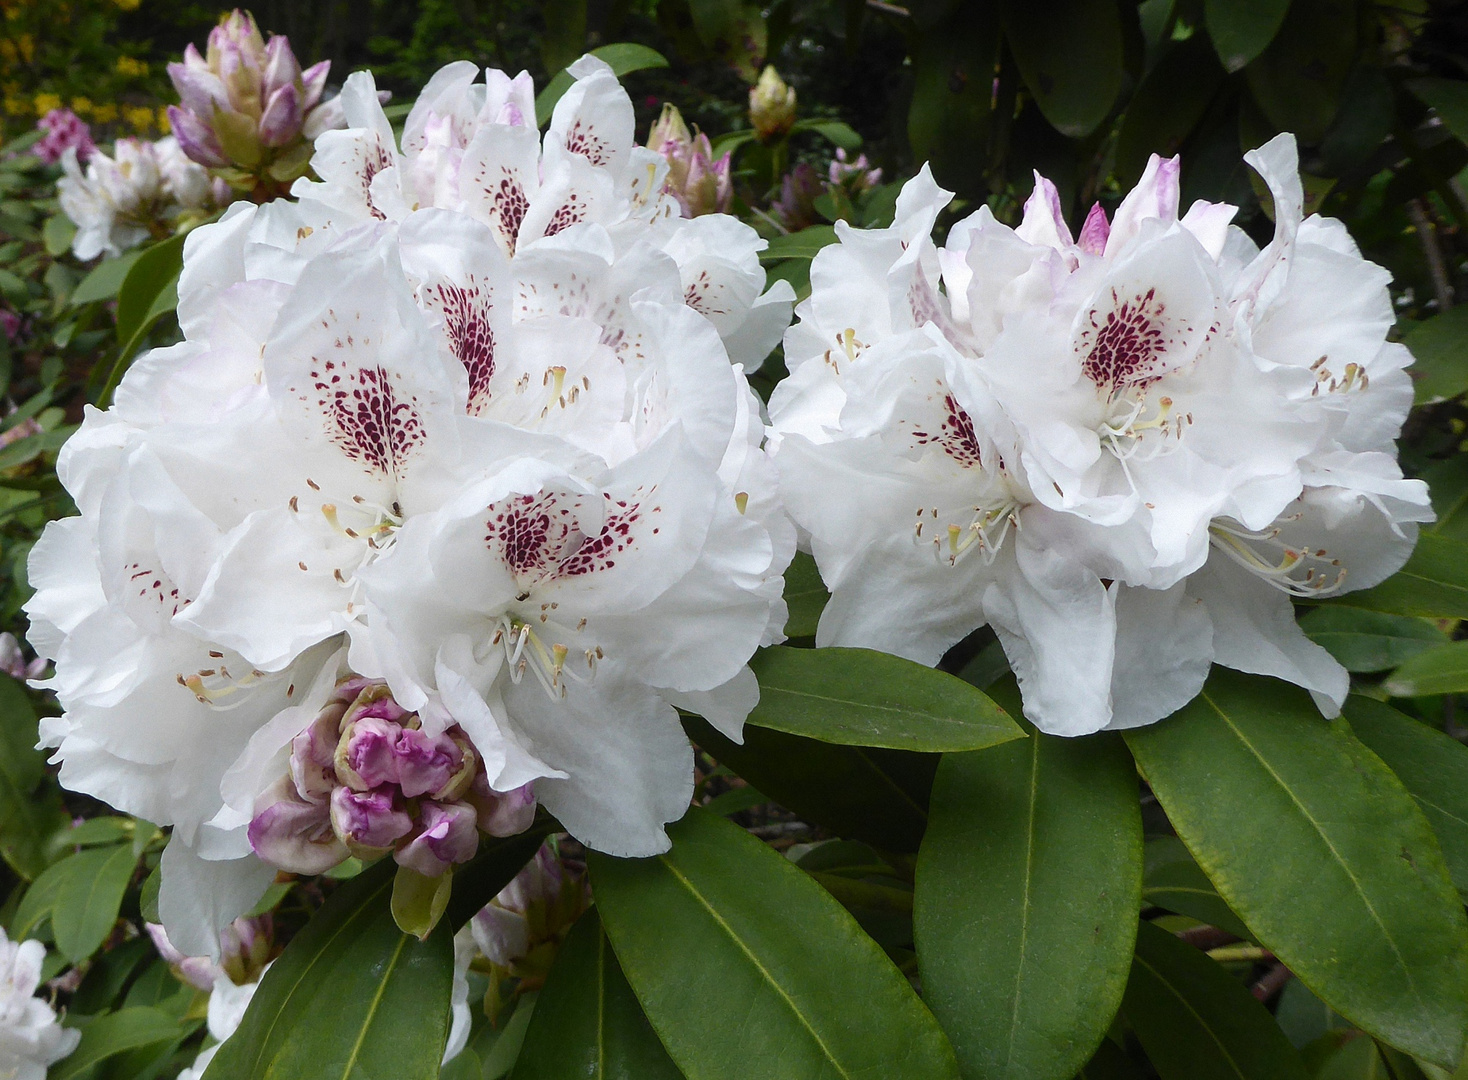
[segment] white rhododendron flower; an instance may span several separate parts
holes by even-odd
[[[542,249],[568,229],[592,223],[605,229],[611,255],[619,257],[643,244],[673,257],[686,303],[714,322],[732,360],[754,371],[778,341],[789,320],[794,291],[782,280],[763,292],[765,277],[757,256],[767,243],[747,225],[722,214],[683,219],[678,202],[662,192],[670,166],[661,153],[636,144],[632,103],[607,64],[588,55],[567,69],[576,80],[557,104],[543,140],[536,126],[533,87],[527,72],[513,78],[492,68],[476,83],[479,69],[467,60],[451,64],[433,75],[407,118],[400,147],[382,109],[370,72],[349,76],[340,97],[348,128],[320,135],[311,164],[321,181],[299,180],[292,190],[300,199],[301,223],[313,229],[374,220],[405,222],[429,207],[452,210],[483,221],[519,273],[523,255]]]
[[[688,707],[736,738],[759,690],[745,661],[783,627],[782,574],[795,549],[795,530],[783,514],[757,402],[713,320],[686,302],[679,259],[647,236],[622,244],[610,227],[588,220],[507,253],[501,233],[463,210],[428,207],[402,217],[321,222],[312,206],[236,204],[220,221],[188,235],[178,310],[184,341],[136,360],[107,412],[90,411],[57,465],[81,515],[51,524],[32,554],[31,643],[56,666],[52,687],[66,712],[43,723],[42,742],[56,748],[63,783],[174,829],[163,859],[160,917],[181,952],[214,954],[218,929],[250,908],[279,870],[320,873],[348,855],[391,855],[402,867],[433,878],[474,856],[481,833],[504,836],[528,826],[538,800],[584,843],[615,854],[646,855],[667,848],[663,825],[682,816],[692,791],[692,754],[675,709]]]
[[[80,1040],[80,1031],[61,1027],[52,1007],[36,995],[46,948],[38,941],[12,942],[0,928],[0,1075],[18,1080],[44,1080],[48,1067],[70,1054]]]
[[[1039,177],[1018,229],[999,224],[985,207],[957,224],[940,250],[929,235],[948,198],[925,170],[904,188],[893,227],[865,232],[838,225],[839,244],[821,252],[812,266],[812,294],[785,340],[790,375],[770,401],[784,496],[832,592],[816,643],[879,648],[928,663],[982,624],[994,627],[1023,688],[1026,714],[1044,731],[1070,735],[1155,722],[1195,696],[1213,662],[1299,682],[1333,716],[1348,690],[1345,670],[1295,626],[1290,596],[1321,596],[1376,584],[1406,561],[1420,521],[1432,519],[1424,484],[1401,478],[1393,444],[1411,401],[1405,348],[1384,341],[1392,320],[1385,270],[1364,261],[1337,222],[1303,216],[1293,139],[1284,135],[1247,157],[1273,191],[1277,235],[1261,252],[1231,222],[1235,207],[1199,202],[1179,217],[1177,160],[1155,159],[1111,220],[1097,206],[1073,239],[1053,186]]]
[[[149,239],[153,225],[186,211],[200,211],[208,205],[213,191],[208,171],[185,156],[172,135],[153,142],[132,138],[117,139],[111,156],[96,150],[90,157],[84,171],[73,148],[62,156],[64,174],[57,186],[61,208],[78,228],[71,245],[74,255],[84,261],[103,253],[114,256]]]

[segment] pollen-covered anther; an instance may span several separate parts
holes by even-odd
[[[736,492],[734,498],[736,507],[741,515],[745,515],[750,495],[746,492]]]

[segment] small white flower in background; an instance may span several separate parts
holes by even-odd
[[[0,928],[0,1075],[18,1080],[44,1080],[48,1067],[70,1054],[80,1039],[80,1031],[61,1027],[54,1010],[48,1003],[34,996],[39,985],[45,947],[37,941],[12,942]]]
[[[188,237],[178,293],[183,342],[138,358],[106,413],[90,411],[57,465],[80,516],[52,524],[32,552],[31,642],[57,669],[50,681],[66,713],[45,719],[41,741],[57,748],[62,783],[174,830],[161,867],[160,914],[174,945],[193,955],[217,950],[217,929],[253,906],[279,869],[316,873],[353,852],[392,852],[400,864],[431,877],[472,856],[480,834],[522,829],[540,801],[582,842],[619,855],[665,850],[664,824],[683,815],[692,789],[692,756],[675,708],[693,708],[735,738],[759,691],[746,660],[784,626],[782,579],[796,536],[780,505],[756,399],[720,335],[720,315],[687,302],[684,269],[734,264],[739,292],[758,269],[755,234],[712,214],[668,235],[678,254],[641,233],[624,245],[618,226],[587,222],[506,251],[503,233],[462,210],[428,206],[397,219],[318,217],[323,204],[237,205]],[[421,159],[433,128],[452,150],[463,115],[452,80],[436,78],[423,96],[443,111],[410,115],[404,141]],[[492,77],[485,102],[498,136],[522,128],[530,88]],[[601,128],[592,107],[570,113],[563,141],[590,145]],[[599,68],[566,96],[626,98]],[[347,130],[321,139],[321,152],[361,135]]]
[[[110,156],[98,150],[92,153],[83,172],[75,148],[68,148],[61,157],[64,174],[57,186],[61,208],[78,228],[71,247],[76,258],[87,261],[103,253],[114,256],[149,239],[155,229],[189,211],[203,211],[214,195],[208,171],[185,156],[172,135],[154,142],[132,138],[117,139]]]
[[[929,239],[935,217],[949,199],[925,171],[904,187],[892,228],[862,232],[838,224],[839,243],[812,264],[812,294],[785,340],[790,375],[770,401],[784,496],[832,591],[816,643],[874,647],[933,664],[951,644],[988,622],[995,629],[1023,688],[1026,715],[1044,731],[1071,735],[1156,722],[1196,695],[1212,661],[1301,683],[1332,716],[1347,693],[1347,673],[1294,625],[1290,596],[1322,596],[1375,584],[1403,564],[1415,541],[1416,522],[1432,519],[1423,484],[1401,478],[1393,443],[1411,400],[1405,348],[1384,341],[1392,321],[1385,272],[1362,259],[1338,223],[1302,216],[1293,139],[1283,136],[1248,157],[1274,191],[1276,238],[1261,253],[1230,223],[1234,207],[1200,202],[1178,215],[1178,161],[1156,159],[1110,221],[1098,206],[1072,239],[1053,186],[1039,177],[1018,229],[1001,226],[985,207],[954,226],[942,250]]]
[[[222,972],[216,976],[211,988],[207,1008],[207,1029],[213,1044],[201,1051],[191,1066],[179,1072],[178,1080],[201,1080],[223,1043],[238,1031],[249,1005],[270,965],[266,964],[258,973],[253,981],[237,984]]]
[[[795,293],[783,280],[764,291],[765,276],[757,257],[767,242],[737,219],[706,213],[712,206],[700,195],[701,217],[682,217],[683,205],[665,191],[670,178],[679,183],[663,153],[635,144],[633,104],[607,64],[588,55],[567,69],[576,80],[556,105],[543,141],[535,125],[533,85],[526,72],[514,77],[490,68],[478,83],[479,68],[466,61],[448,65],[432,77],[405,122],[400,149],[367,71],[350,75],[340,96],[348,127],[321,135],[312,164],[321,181],[299,180],[291,191],[300,198],[300,226],[315,230],[374,220],[402,222],[431,207],[468,215],[489,226],[525,292],[533,293],[539,283],[524,266],[530,253],[603,250],[608,262],[637,261],[642,248],[661,250],[674,258],[687,303],[716,324],[732,360],[753,371],[780,340]],[[629,296],[642,283],[625,277],[621,286]],[[723,198],[714,167],[714,202]]]

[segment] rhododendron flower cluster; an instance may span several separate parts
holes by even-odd
[[[727,213],[732,203],[733,194],[731,172],[732,152],[728,151],[716,160],[709,137],[705,133],[691,134],[676,106],[668,102],[649,134],[647,146],[662,155],[668,162],[668,174],[662,190],[677,201],[684,217],[693,217],[713,213]]]
[[[936,216],[949,199],[925,170],[904,188],[892,228],[862,232],[839,225],[840,244],[822,251],[812,266],[812,293],[785,341],[790,375],[771,400],[784,500],[809,541],[832,598],[820,621],[817,644],[875,647],[929,663],[978,626],[992,625],[1022,686],[1026,715],[1045,731],[1070,735],[1155,722],[1197,694],[1212,662],[1299,683],[1333,716],[1349,689],[1346,671],[1296,626],[1291,597],[1321,597],[1376,584],[1402,566],[1431,511],[1423,483],[1402,478],[1393,445],[1412,400],[1405,347],[1385,341],[1393,321],[1386,270],[1364,261],[1338,221],[1303,215],[1294,139],[1283,135],[1247,156],[1273,193],[1275,236],[1261,251],[1231,223],[1235,207],[1201,202],[1178,214],[1178,160],[1155,159],[1110,220],[1098,205],[1073,238],[1053,186],[1039,177],[1017,230],[998,223],[986,207],[955,225],[941,249],[929,237]]]
[[[30,152],[48,164],[59,162],[67,149],[75,149],[79,163],[85,163],[96,149],[88,125],[70,109],[58,108],[49,111],[37,121],[37,128],[44,132],[44,136],[31,146]]]
[[[74,256],[85,261],[104,253],[114,256],[151,238],[156,231],[188,213],[201,213],[216,197],[208,172],[185,156],[172,136],[152,142],[133,138],[118,139],[110,155],[96,149],[90,156],[85,170],[80,166],[77,146],[66,149],[61,157],[64,173],[57,187],[61,208],[78,228],[71,245]]]
[[[44,720],[42,742],[56,748],[63,783],[173,830],[163,857],[159,912],[172,942],[187,954],[217,950],[217,929],[252,907],[280,869],[321,871],[355,850],[434,877],[472,855],[480,829],[501,833],[529,821],[529,793],[582,842],[614,854],[643,855],[667,848],[663,825],[683,815],[693,790],[693,758],[674,706],[696,710],[736,739],[759,690],[745,661],[783,627],[782,574],[796,546],[765,451],[758,403],[729,349],[760,315],[757,240],[746,239],[752,271],[727,253],[746,227],[716,216],[685,220],[659,192],[664,159],[632,144],[630,103],[605,66],[583,60],[545,139],[524,123],[531,87],[492,71],[487,89],[456,64],[434,79],[407,121],[399,154],[367,76],[353,76],[343,94],[353,127],[322,136],[300,203],[233,204],[220,221],[188,234],[178,295],[183,342],[138,358],[105,413],[91,409],[57,465],[80,516],[52,523],[32,553],[31,643],[50,660],[64,715]],[[430,204],[410,194],[447,191],[485,145],[517,153],[525,216],[514,220],[497,184]],[[596,196],[607,217],[561,212]],[[709,310],[694,301],[725,293],[747,301]]]
[[[41,942],[33,940],[14,942],[0,928],[0,1075],[21,1080],[44,1080],[48,1067],[71,1053],[77,1046],[82,1033],[61,1026],[52,1007],[35,996],[40,980],[45,949]]]

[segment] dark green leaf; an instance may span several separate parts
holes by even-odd
[[[1347,595],[1342,601],[1343,605],[1396,614],[1429,617],[1468,618],[1468,543],[1435,533],[1425,533],[1420,536],[1415,550],[1402,570],[1377,586]]]
[[[927,800],[938,755],[923,755],[872,748],[835,745],[746,725],[743,744],[735,744],[699,718],[685,718],[685,727],[694,742],[782,806],[841,835],[866,841],[881,850],[916,853],[927,823]]]
[[[142,329],[153,314],[155,302],[175,284],[182,267],[183,249],[186,237],[179,234],[145,249],[131,266],[119,289],[116,316],[117,335],[120,342],[127,343]]]
[[[76,232],[76,225],[63,213],[57,213],[47,219],[42,230],[42,237],[47,253],[53,256],[59,256],[68,250]]]
[[[1142,923],[1137,931],[1136,952],[1123,1010],[1162,1080],[1306,1080],[1304,1063],[1265,1009],[1247,990],[1205,954],[1150,923]]]
[[[1414,362],[1409,371],[1413,379],[1415,404],[1426,404],[1455,398],[1468,390],[1468,307],[1456,307],[1423,321],[1413,323],[1403,341],[1413,353]]]
[[[813,637],[817,631],[820,615],[829,599],[829,594],[820,576],[813,558],[804,552],[798,552],[785,574],[784,596],[789,614],[784,632],[791,638]]]
[[[1357,8],[1353,0],[1292,0],[1284,22],[1267,48],[1244,71],[1255,101],[1276,130],[1293,131],[1307,146],[1319,143],[1338,113],[1341,91],[1357,56]]]
[[[1437,515],[1437,522],[1422,527],[1427,531],[1455,540],[1468,541],[1468,454],[1457,454],[1452,457],[1434,464],[1422,473],[1422,477],[1428,484],[1433,507]]]
[[[773,237],[760,255],[762,260],[769,261],[792,258],[810,259],[823,248],[837,241],[834,226],[828,225],[815,225],[797,232]]]
[[[1394,697],[1408,698],[1460,692],[1468,688],[1468,641],[1451,641],[1419,653],[1401,664],[1384,682],[1384,689]]]
[[[812,131],[822,136],[835,145],[849,151],[858,150],[862,144],[862,138],[852,127],[843,121],[826,119],[828,120],[798,120],[791,128],[792,133]]]
[[[1118,1045],[1109,1039],[1104,1039],[1092,1059],[1077,1073],[1076,1080],[1143,1080],[1144,1075],[1141,1070]]]
[[[1123,76],[1123,41],[1120,15],[1115,0],[1061,0],[1041,5],[1024,0],[1009,0],[1003,5],[1006,35],[1019,69],[1047,121],[1063,134],[1075,138],[1090,134],[1109,113],[1121,87]]]
[[[1278,682],[1216,669],[1200,696],[1168,721],[1125,733],[1138,764],[1178,833],[1228,903],[1264,945],[1331,1006],[1374,1035],[1428,1060],[1455,1064],[1468,1026],[1468,924],[1427,820],[1392,772],[1342,725],[1324,722],[1306,693]]]
[[[521,996],[513,1013],[483,1058],[483,1080],[497,1080],[508,1075],[516,1063],[537,1003],[538,993],[533,991]]]
[[[1278,996],[1275,1007],[1275,1021],[1297,1050],[1333,1031],[1342,1031],[1350,1028],[1348,1022],[1318,998],[1298,979],[1290,979]]]
[[[133,265],[142,254],[142,250],[134,250],[117,257],[106,259],[93,268],[70,295],[68,303],[75,305],[102,300],[109,300],[116,296]]]
[[[390,905],[396,925],[405,933],[425,941],[445,912],[452,889],[453,877],[452,868],[436,877],[428,877],[409,867],[399,865],[395,875]]]
[[[148,1008],[125,1008],[116,1012],[91,1019],[82,1030],[82,1037],[75,1051],[51,1068],[47,1075],[49,1080],[71,1080],[105,1059],[132,1049],[177,1038],[181,1031],[181,1025],[177,1019],[159,1010]]]
[[[46,843],[51,834],[66,823],[67,816],[53,785],[48,784],[38,794],[37,790],[45,774],[43,752],[34,748],[38,738],[38,720],[30,700],[20,683],[8,676],[0,676],[0,855],[24,879],[33,880],[46,868],[48,861]]]
[[[1145,866],[1142,894],[1144,905],[1154,905],[1227,931],[1241,938],[1249,938],[1249,931],[1221,897],[1181,841],[1174,837],[1165,836],[1147,840],[1145,851]]]
[[[937,181],[966,195],[980,187],[984,172],[990,167],[988,152],[992,90],[1001,39],[998,5],[989,3],[963,3],[952,6],[937,26],[915,37],[912,51],[913,87],[907,119],[907,135],[915,158],[930,162]]]
[[[1356,695],[1349,698],[1344,711],[1354,734],[1388,765],[1422,809],[1435,834],[1454,884],[1462,894],[1468,895],[1468,748],[1453,738],[1378,701]]]
[[[389,908],[395,863],[387,858],[339,888],[293,940],[265,975],[236,1034],[223,1045],[206,1072],[207,1080],[258,1080],[310,1077],[314,1080],[378,1080],[436,1076],[447,1035],[453,964],[451,933],[445,921],[423,943],[398,931]]]
[[[510,883],[540,847],[546,835],[560,827],[548,815],[540,814],[529,830],[503,839],[481,836],[477,855],[469,862],[457,868],[454,874],[453,891],[448,903],[446,920],[451,930],[456,931]]]
[[[1362,673],[1382,671],[1395,667],[1415,656],[1447,641],[1446,635],[1431,622],[1407,616],[1398,616],[1342,605],[1322,606],[1306,614],[1300,621],[1301,627],[1313,641],[1327,649],[1348,671]]]
[[[1128,104],[1118,137],[1115,166],[1118,179],[1130,185],[1140,178],[1151,154],[1173,155],[1201,118],[1224,79],[1224,72],[1200,34],[1170,47],[1145,78]]]
[[[619,78],[635,71],[669,66],[666,58],[660,53],[646,46],[634,43],[614,43],[590,50],[590,54],[606,62]],[[563,69],[549,82],[536,98],[536,117],[538,125],[544,125],[550,118],[556,104],[573,83],[573,78]]]
[[[890,654],[855,648],[802,649],[777,646],[759,651],[750,664],[760,683],[760,701],[748,717],[749,724],[833,743],[932,752],[975,750],[1023,737],[1023,732],[1008,715],[981,691],[953,675]]]
[[[131,843],[112,847],[87,849],[69,857],[59,864],[68,868],[66,879],[52,907],[51,920],[56,943],[61,953],[74,962],[83,960],[100,947],[116,923],[123,898],[137,862]]]
[[[768,798],[752,786],[747,785],[730,789],[716,796],[704,805],[709,812],[727,816],[769,802]]]
[[[515,1080],[563,1080],[574,1077],[594,1077],[598,1080],[681,1080],[682,1074],[671,1061],[643,1013],[612,952],[595,908],[582,916],[561,947],[536,1004],[513,1074]]]
[[[628,860],[590,854],[591,879],[598,907],[622,969],[668,1052],[685,1072],[699,1080],[879,1076],[887,1080],[957,1080],[957,1067],[943,1032],[892,963],[840,905],[796,866],[738,827],[696,808],[668,830],[674,844],[669,852],[650,859]]]
[[[930,826],[918,860],[914,928],[925,998],[949,1035],[966,1077],[1066,1080],[1088,1061],[1109,1027],[1126,985],[1142,879],[1142,832],[1136,775],[1119,736],[1064,739],[1035,732],[1027,740],[991,750],[944,755],[933,789]]]
[[[1468,143],[1468,81],[1433,77],[1412,79],[1406,84],[1412,93],[1435,110],[1445,126],[1462,142]]]
[[[545,32],[541,35],[540,44],[541,57],[547,71],[559,71],[574,62],[585,50],[587,31],[587,0],[542,0],[541,7],[544,17]]]
[[[1205,0],[1205,16],[1209,35],[1219,58],[1229,73],[1242,69],[1268,46],[1278,31],[1290,6],[1290,0]]]

